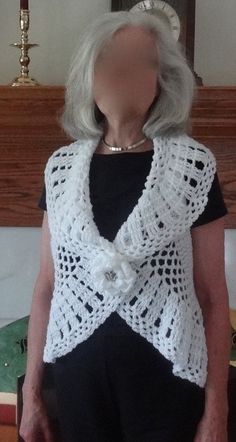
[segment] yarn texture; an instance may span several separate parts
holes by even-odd
[[[169,360],[173,363],[172,370],[175,375],[204,387],[206,382],[208,357],[202,311],[195,290],[193,279],[193,265],[192,242],[190,227],[203,211],[208,201],[208,195],[216,170],[216,160],[210,149],[187,135],[169,136],[158,136],[153,139],[154,151],[150,171],[146,179],[142,194],[126,220],[119,229],[112,242],[101,235],[94,220],[89,188],[89,173],[91,159],[101,137],[95,137],[87,140],[79,139],[69,145],[60,147],[49,157],[44,172],[45,178],[48,220],[51,237],[51,249],[54,263],[55,279],[43,356],[44,362],[55,362],[56,358],[66,354],[90,336],[105,320],[115,310],[132,329],[146,339]]]

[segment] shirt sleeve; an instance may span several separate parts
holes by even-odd
[[[217,172],[216,172],[213,180],[212,185],[208,194],[208,201],[206,206],[204,210],[200,215],[196,221],[192,224],[191,229],[210,222],[215,220],[228,214],[228,210],[224,201],[222,192]]]
[[[41,196],[38,203],[38,207],[46,211],[47,210],[46,199],[46,193],[45,182],[43,188],[41,195]]]

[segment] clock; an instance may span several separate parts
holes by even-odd
[[[185,52],[186,58],[188,59],[190,66],[194,67],[194,48],[195,26],[195,0],[165,0],[167,1],[151,0],[138,1],[128,0],[112,0],[111,5],[111,11],[128,10],[138,10],[147,12],[157,16],[164,20],[169,26],[173,34],[174,38],[180,42]]]
[[[141,1],[135,4],[130,10],[133,11],[143,11],[149,13],[158,17],[167,25],[172,33],[173,37],[178,41],[180,36],[181,29],[181,25],[179,17],[177,13],[173,7],[165,1],[157,0],[151,1],[145,0],[147,1]]]

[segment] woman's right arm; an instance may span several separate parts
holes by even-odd
[[[34,288],[28,327],[28,340],[26,373],[23,386],[23,396],[28,400],[40,397],[41,393],[42,380],[44,368],[43,357],[43,350],[46,338],[46,334],[49,317],[50,306],[51,302],[54,285],[54,268],[50,244],[50,235],[47,212],[45,210],[42,224],[40,248],[40,266]]]
[[[43,355],[43,351],[45,342],[51,302],[54,286],[54,268],[50,244],[50,233],[48,223],[47,212],[45,211],[42,225],[40,249],[40,267],[34,289],[28,327],[28,337],[27,360],[26,373],[22,389],[23,397],[23,411],[20,424],[19,433],[25,442],[55,442],[54,433],[47,412],[43,398],[42,391],[42,381],[44,368]]]

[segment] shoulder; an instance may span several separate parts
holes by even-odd
[[[217,168],[216,159],[214,154],[208,147],[186,134],[169,137],[168,146],[168,157],[166,171],[166,177],[176,189],[180,189],[190,195],[194,198],[200,195],[201,198],[205,198],[211,187]]]
[[[186,134],[183,134],[173,138],[175,142],[179,147],[179,151],[186,154],[186,156],[194,158],[197,162],[202,160],[205,165],[210,164],[215,167],[216,165],[216,160],[215,156],[209,147],[206,146],[190,136]]]
[[[65,145],[61,146],[52,152],[52,153],[48,158],[46,164],[46,168],[50,166],[51,164],[55,162],[60,161],[61,158],[64,158],[74,153],[78,150],[78,141],[75,141],[68,145]]]
[[[208,147],[189,136],[185,134],[183,135],[169,137],[168,146],[167,165],[162,185],[162,189],[170,203],[170,207],[175,201],[175,209],[179,214],[179,219],[184,226],[189,228],[197,219],[204,209],[207,203],[209,194],[216,172],[216,160],[214,155]]]
[[[87,141],[79,139],[69,144],[61,146],[52,152],[52,153],[48,158],[45,167],[44,174],[47,175],[53,172],[55,168],[59,168],[60,170],[60,167],[65,168],[65,166],[70,167],[70,165],[73,161],[74,157],[78,155],[85,142]]]
[[[210,148],[186,134],[182,134],[177,136],[170,136],[168,139],[168,154],[167,169],[175,170],[178,169],[182,176],[185,174],[190,178],[196,178],[200,185],[201,181],[204,180],[211,182],[217,169],[217,164],[215,156]]]

